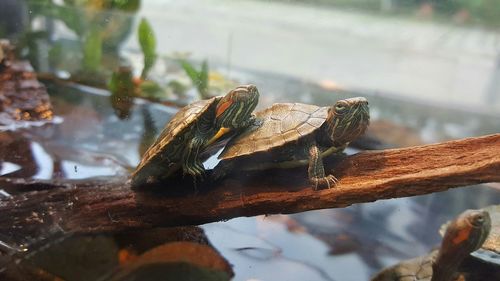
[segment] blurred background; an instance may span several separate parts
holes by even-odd
[[[210,63],[224,66],[226,75],[232,78],[231,67],[263,72],[281,74],[329,87],[373,91],[421,101],[471,108],[480,107],[491,111],[498,110],[500,49],[499,28],[500,1],[473,1],[362,0],[344,1],[340,0],[294,1],[167,1],[152,0],[144,4],[139,14],[147,18],[162,32],[158,39],[158,48],[168,53],[179,51],[189,52],[197,60],[208,59]],[[125,46],[132,48],[137,48],[133,41]]]
[[[97,177],[126,177],[139,161],[142,154],[179,107],[198,99],[222,94],[239,84],[253,83],[260,89],[260,110],[276,102],[300,102],[327,106],[342,98],[364,95],[369,101],[372,121],[366,138],[347,150],[348,155],[366,149],[403,147],[500,132],[500,0],[314,0],[310,1],[208,0],[90,0],[1,0],[0,5],[0,38],[8,38],[16,46],[15,57],[32,65],[22,71],[36,73],[50,99],[52,113],[33,120],[15,115],[0,115],[1,159],[0,176],[8,178],[61,179],[91,179]],[[201,226],[208,240],[233,266],[235,280],[366,280],[380,270],[401,260],[424,254],[440,243],[439,226],[468,208],[480,208],[500,202],[500,185],[484,184],[429,195],[359,204],[347,208],[306,212],[299,214],[241,218]],[[91,259],[83,261],[78,255],[64,265],[38,263],[30,264],[67,280],[101,280],[121,262],[118,250],[141,243],[137,240],[124,241],[103,234],[100,239],[74,238],[74,243],[88,250],[77,252],[88,258],[99,249],[109,254],[110,265],[104,268]],[[30,244],[28,240],[13,233],[0,233],[0,242],[11,245]],[[66,256],[69,248],[49,239],[46,245],[53,245],[57,255]],[[22,195],[22,191],[0,187],[0,198]],[[209,169],[217,164],[214,158],[204,164]],[[61,234],[55,227],[46,235]]]

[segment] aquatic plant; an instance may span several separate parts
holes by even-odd
[[[193,84],[197,89],[199,94],[202,99],[209,98],[210,96],[208,90],[209,82],[209,77],[208,72],[209,74],[208,64],[206,60],[203,61],[201,65],[201,69],[198,71],[191,63],[184,59],[183,58],[180,62],[182,67],[188,76],[191,80]]]
[[[143,18],[140,23],[138,27],[138,38],[141,49],[143,54],[144,60],[144,64],[143,69],[141,73],[141,79],[146,79],[149,71],[155,63],[157,57],[156,50],[156,39],[152,28],[147,20]]]

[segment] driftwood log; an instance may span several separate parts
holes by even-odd
[[[112,182],[45,182],[2,179],[0,186],[5,186],[40,190],[21,193],[0,201],[0,237],[19,236],[35,238],[43,236],[52,230],[74,233],[102,232],[165,226],[195,225],[239,217],[265,214],[292,213],[324,208],[344,207],[352,204],[377,200],[426,194],[445,190],[449,188],[474,184],[500,181],[500,133],[487,136],[407,148],[365,152],[345,157],[339,161],[327,164],[328,169],[335,169],[334,173],[340,181],[336,188],[318,191],[312,190],[307,182],[305,168],[234,174],[222,182],[200,187],[197,193],[171,194],[164,191],[174,190],[171,182],[155,189],[132,190],[125,179],[117,179]]]

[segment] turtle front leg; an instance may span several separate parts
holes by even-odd
[[[190,140],[187,144],[186,149],[183,156],[182,167],[184,174],[188,174],[194,177],[203,177],[205,172],[204,167],[202,163],[199,159],[199,153],[200,149],[204,144],[204,139],[196,136]]]
[[[322,159],[321,152],[316,143],[314,142],[309,148],[309,158],[308,175],[309,179],[315,190],[334,187],[338,181],[333,175],[329,175],[325,176],[324,166]]]

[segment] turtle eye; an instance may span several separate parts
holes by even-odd
[[[475,221],[478,223],[482,223],[484,220],[483,216],[477,216]]]
[[[471,222],[473,226],[479,227],[485,223],[485,216],[481,214],[476,214],[478,215],[473,216]]]
[[[338,113],[342,113],[346,108],[347,107],[343,104],[336,104],[335,107],[335,111]]]

